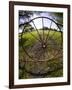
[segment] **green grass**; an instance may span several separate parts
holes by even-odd
[[[37,41],[36,38],[39,38],[39,35],[38,35],[37,31],[33,31],[29,33],[29,32],[27,32],[23,34],[22,38],[23,38],[23,43],[24,43],[24,46],[25,48],[29,46],[29,47],[32,46]],[[60,35],[61,35],[60,32],[51,31],[49,32],[49,37],[52,37],[52,38],[57,40],[57,43],[60,43],[61,41]],[[46,38],[47,35],[48,33],[47,29],[46,31],[44,31],[44,36]],[[42,37],[42,34],[43,34],[43,30],[41,30],[39,32]],[[34,35],[35,37],[31,36]],[[54,34],[54,32],[56,33]],[[54,36],[52,36],[54,34]],[[30,34],[30,33],[32,33]],[[33,34],[31,35],[31,34]],[[57,39],[58,38],[58,39]]]

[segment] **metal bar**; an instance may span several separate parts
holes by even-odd
[[[36,40],[40,41],[40,40],[29,31],[29,32]]]
[[[32,21],[33,24],[38,34],[41,41],[43,42],[40,34],[38,30],[35,25],[34,21]]]
[[[50,30],[48,32],[45,42],[46,40],[46,43],[49,36]],[[52,20],[50,26],[50,28],[48,28],[51,29],[52,24]]]
[[[49,38],[53,38],[53,37],[56,33],[55,29],[54,32],[50,37],[49,35],[48,40]],[[57,29],[58,29],[58,28],[57,27]],[[47,42],[47,41],[46,40],[46,42]]]
[[[44,22],[42,17],[42,25],[43,29],[42,27],[43,31],[43,42],[44,40]]]

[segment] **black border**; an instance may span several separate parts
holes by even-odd
[[[37,87],[52,86],[57,86],[66,85],[70,85],[70,5],[58,4],[44,3],[40,3],[26,2],[13,1],[9,1],[9,86],[10,90],[12,88],[24,88]],[[67,52],[68,56],[68,60],[67,64],[68,66],[67,70],[68,70],[67,74],[68,78],[67,76],[67,82],[63,82],[53,83],[44,83],[40,84],[42,83],[37,84],[33,84],[19,85],[14,85],[14,6],[16,5],[31,6],[35,6],[46,7],[50,7],[63,8],[67,8],[68,12],[68,17],[67,15],[68,24],[67,22],[68,28],[66,29],[68,29],[67,33],[68,35],[68,39],[67,37],[68,43],[68,48],[67,46],[68,54]]]

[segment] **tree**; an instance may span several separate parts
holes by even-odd
[[[28,22],[30,19],[34,14],[39,15],[43,12],[39,11],[26,11],[20,10],[19,13],[19,22],[21,18],[22,19],[26,22]]]
[[[34,30],[34,29],[31,24],[27,23],[23,24],[20,24],[19,27],[20,28],[23,30],[24,28],[24,32],[29,32]]]
[[[24,11],[20,10],[19,13],[19,20],[20,18],[24,19],[25,23],[27,20],[28,22],[30,18],[33,14],[33,12],[31,11]]]
[[[60,24],[63,24],[63,13],[57,13],[51,12],[50,14],[55,21]]]

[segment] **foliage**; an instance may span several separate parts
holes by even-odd
[[[50,14],[57,23],[62,24],[63,24],[63,13],[57,13],[54,12],[50,13]]]
[[[19,28],[22,28],[20,29],[25,31],[23,32],[27,32],[31,31],[29,32],[33,31],[34,28],[33,28],[31,24],[27,23],[23,24],[21,24],[20,23]]]

